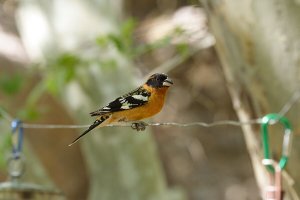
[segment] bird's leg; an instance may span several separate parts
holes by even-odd
[[[143,131],[147,128],[146,127],[148,124],[142,121],[136,121],[138,122],[133,122],[131,126],[131,128],[137,131]]]

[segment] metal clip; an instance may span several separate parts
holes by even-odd
[[[25,166],[24,161],[24,157],[22,156],[23,136],[23,130],[22,123],[21,121],[16,119],[11,122],[12,132],[12,154],[8,161],[8,167],[10,176],[13,182],[14,181],[18,181],[19,177],[21,177],[24,172]]]
[[[280,160],[279,161],[279,166],[281,170],[284,169],[287,163],[289,154],[290,154],[291,149],[292,129],[289,120],[285,117],[282,116],[278,114],[268,114],[262,118],[262,123],[261,130],[263,143],[264,155],[264,159],[271,159],[270,157],[269,142],[268,131],[268,127],[269,123],[273,123],[279,121],[284,127],[284,135],[282,149],[282,155]],[[272,172],[274,173],[274,169],[273,165],[270,165],[266,164],[267,169]]]
[[[20,156],[22,150],[23,140],[23,131],[22,122],[19,120],[14,120],[11,122],[12,132],[12,150],[13,158],[18,159]],[[18,133],[17,131],[18,129]]]

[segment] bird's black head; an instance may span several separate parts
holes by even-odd
[[[171,79],[165,74],[161,73],[157,73],[150,76],[151,77],[147,80],[146,84],[149,86],[151,86],[155,88],[166,87],[170,87],[173,83]]]

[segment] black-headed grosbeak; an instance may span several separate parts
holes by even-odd
[[[116,99],[100,109],[90,113],[91,116],[97,116],[95,122],[69,145],[70,146],[78,141],[79,139],[92,130],[97,127],[102,127],[111,124],[119,122],[125,122],[136,121],[144,119],[152,116],[158,113],[162,108],[164,104],[166,93],[168,89],[173,83],[171,79],[165,74],[160,73],[156,73],[151,76],[143,85],[132,91]]]

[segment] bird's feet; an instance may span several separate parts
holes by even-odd
[[[142,121],[137,121],[139,122],[134,122],[132,123],[131,128],[137,131],[143,131],[147,128],[146,127],[148,124]]]

